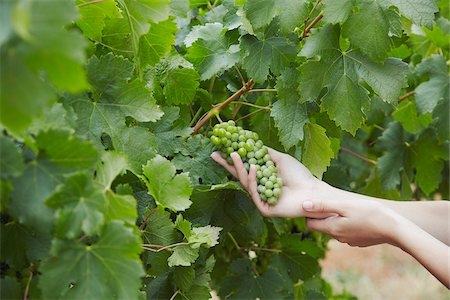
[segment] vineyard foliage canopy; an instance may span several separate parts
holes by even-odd
[[[444,0],[118,0],[4,0],[0,2],[0,150],[1,244],[0,275],[1,299],[208,299],[212,289],[223,299],[352,299],[348,293],[336,295],[320,274],[319,260],[325,256],[327,236],[306,230],[304,219],[262,218],[245,191],[210,156],[214,149],[207,135],[219,120],[234,120],[240,126],[258,133],[264,144],[294,156],[316,176],[337,187],[374,196],[398,200],[449,197],[449,43],[450,39],[449,2]]]

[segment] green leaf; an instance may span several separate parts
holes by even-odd
[[[342,23],[346,21],[350,15],[355,1],[353,0],[343,0],[339,1],[329,0],[322,0],[323,6],[324,16],[323,18],[324,22],[333,24],[338,23]]]
[[[444,57],[440,55],[433,55],[432,57],[425,60],[418,65],[416,70],[418,75],[428,75],[429,79],[416,87],[414,94],[418,111],[422,114],[429,112],[432,112],[439,102],[444,100],[448,101],[449,97],[450,82],[449,70]]]
[[[66,110],[61,103],[54,103],[52,107],[44,111],[38,118],[34,118],[31,124],[28,129],[28,133],[36,135],[41,131],[47,131],[51,129],[63,129],[66,131],[74,132],[73,127],[76,121],[76,116],[73,110]]]
[[[192,129],[183,125],[177,124],[176,120],[178,120],[180,115],[180,107],[164,107],[163,109],[164,115],[158,122],[146,124],[155,135],[156,137],[156,142],[159,153],[164,156],[171,156],[175,153],[179,152],[185,147],[183,141],[178,137],[190,136]]]
[[[12,178],[20,176],[23,172],[25,168],[23,154],[19,151],[19,147],[15,144],[13,140],[2,134],[0,137],[0,154],[1,158],[0,165],[0,178],[4,179],[5,178]]]
[[[7,41],[10,35],[13,31],[11,20],[12,11],[15,3],[11,1],[4,1],[0,2],[0,46],[2,46],[5,41]]]
[[[432,0],[417,0],[413,1],[405,0],[389,0],[390,4],[396,6],[402,14],[414,22],[415,24],[430,27],[434,21],[434,14],[439,11],[436,5],[436,1]]]
[[[77,136],[72,135],[70,131],[62,130],[52,130],[54,129],[42,132],[36,137],[36,144],[39,149],[42,149],[45,154],[45,161],[49,163],[63,173],[71,172],[92,168],[98,160],[98,152],[92,145],[90,142],[82,139]]]
[[[245,14],[254,29],[256,30],[262,27],[264,27],[270,24],[272,20],[275,16],[277,12],[277,0],[246,0],[244,7]]]
[[[3,299],[19,299],[23,296],[22,289],[19,282],[13,277],[9,276],[5,276],[5,277],[0,278],[0,285],[2,288],[0,291],[0,297]]]
[[[432,122],[431,114],[426,114],[418,116],[415,103],[412,101],[402,101],[397,108],[397,110],[392,113],[393,118],[397,121],[401,123],[405,130],[411,133],[417,133]]]
[[[74,30],[66,30],[69,26],[77,17],[77,11],[71,0],[62,0],[57,2],[49,1],[22,1],[15,8],[12,21],[16,32],[23,40],[27,47],[24,47],[27,57],[26,61],[28,66],[35,71],[45,71],[48,77],[58,88],[71,92],[77,92],[88,88],[84,69],[86,40],[80,33]],[[52,14],[47,13],[52,10]]]
[[[256,275],[252,269],[251,261],[247,259],[236,259],[230,266],[231,275],[226,277],[219,291],[219,295],[221,298],[234,299],[252,299],[253,297],[261,299],[281,299],[283,284],[283,279],[280,274],[272,269],[268,269],[261,275]]]
[[[105,201],[101,190],[95,189],[91,182],[91,178],[84,173],[79,173],[67,179],[63,185],[58,186],[52,196],[47,199],[45,203],[49,206],[57,209],[55,218],[56,232],[57,236],[72,239],[80,236],[83,232],[91,236],[97,233],[100,227],[103,223],[104,218],[102,213],[105,205]]]
[[[193,102],[199,83],[200,76],[198,74],[194,69],[184,68],[177,68],[169,71],[162,82],[163,86],[163,93],[166,99],[166,103],[170,105],[177,104],[177,105],[184,104],[189,104]]]
[[[91,245],[86,245],[82,242],[72,241],[54,240],[52,248],[53,257],[43,262],[40,268],[41,275],[39,285],[45,298],[51,299],[62,298],[86,299],[99,298],[114,298],[133,299],[137,298],[140,285],[140,279],[144,274],[139,258],[139,253],[141,252],[140,239],[132,229],[124,226],[122,222],[112,222],[104,227],[99,240]]]
[[[175,44],[175,34],[177,30],[176,24],[171,20],[167,20],[159,23],[153,23],[147,33],[140,37],[139,46],[139,50],[140,60],[143,67],[153,66],[161,60],[170,50],[173,44]]]
[[[189,245],[180,245],[175,247],[175,249],[172,254],[168,259],[168,263],[169,267],[178,266],[189,266],[193,263],[195,262],[199,255],[199,249],[197,248],[193,248]]]
[[[45,83],[24,64],[24,57],[22,57],[15,51],[0,51],[0,59],[2,62],[0,65],[0,96],[0,123],[13,133],[18,134],[27,129],[32,120],[38,116],[55,101],[55,96],[49,84]],[[19,88],[25,85],[28,88]]]
[[[187,57],[197,68],[201,75],[201,79],[205,80],[209,79],[218,73],[221,73],[230,68],[239,61],[240,57],[239,52],[239,45],[237,45],[237,36],[231,32],[229,32],[219,23],[211,23],[203,26],[196,26],[185,39],[185,43],[188,48]]]
[[[303,127],[308,120],[308,117],[305,105],[299,102],[300,98],[297,89],[298,77],[298,72],[294,69],[286,69],[278,78],[276,88],[278,92],[279,100],[273,104],[271,111],[271,116],[275,121],[278,130],[280,141],[286,150],[289,150],[292,146],[297,145],[299,141],[303,140],[304,135],[303,131]]]
[[[27,230],[22,226],[16,222],[10,222],[5,224],[1,224],[0,227],[2,233],[1,236],[1,244],[2,262],[7,263],[11,267],[17,269],[21,269],[27,266],[27,260],[25,251],[26,247],[26,242],[25,238],[29,235],[28,234]],[[2,288],[3,291],[3,285]]]
[[[320,179],[330,164],[330,160],[334,157],[334,153],[331,148],[331,144],[330,140],[325,133],[325,129],[319,125],[310,123],[307,123],[304,128],[305,128],[305,139],[303,147],[302,162],[311,172],[314,175]]]
[[[422,133],[412,147],[412,164],[416,170],[416,175],[415,180],[422,191],[427,195],[437,189],[442,180],[442,171],[444,168],[444,161],[448,161],[449,157],[448,150],[449,152],[448,141],[446,144],[440,145],[436,139],[433,131],[429,129]]]
[[[404,133],[400,124],[396,122],[391,122],[388,127],[387,127],[378,141],[379,146],[386,151],[377,161],[377,168],[381,177],[382,184],[385,190],[390,190],[397,187],[400,182],[400,172],[403,168],[405,156],[406,154]]]
[[[376,1],[364,0],[359,3],[358,12],[351,15],[343,25],[342,30],[343,35],[350,39],[352,45],[373,60],[378,62],[382,62],[386,58],[391,46],[391,41],[388,34],[389,32],[389,22],[386,10]],[[364,27],[360,25],[364,23]]]
[[[450,125],[450,121],[449,119],[450,115],[448,112],[450,111],[449,102],[450,104],[450,99],[444,99],[444,101],[440,102],[435,108],[433,112],[433,124],[436,128],[438,136],[438,138],[441,143],[449,139],[450,135],[449,131],[450,129],[448,125],[449,123]]]
[[[356,51],[341,51],[339,45],[339,27],[328,25],[314,32],[307,40],[299,55],[312,58],[300,67],[301,72],[299,89],[304,101],[314,101],[321,96],[321,106],[336,123],[343,129],[354,134],[359,127],[364,118],[364,111],[368,110],[369,101],[368,92],[360,81],[365,81],[370,87],[386,101],[395,103],[402,88],[406,83],[407,65],[397,59],[387,59],[383,65],[375,64]],[[323,88],[326,88],[326,93],[322,93]]]
[[[219,233],[222,229],[223,228],[207,225],[209,226],[200,227],[196,227],[192,228],[192,233],[189,237],[188,240],[192,247],[197,248],[202,244],[206,244],[208,247],[212,247],[218,244],[219,234]]]
[[[107,0],[95,3],[90,0],[78,0],[74,3],[78,6],[78,10],[80,17],[76,22],[79,27],[87,37],[95,41],[102,41],[102,31],[105,26],[105,19],[107,18],[118,17],[118,10],[116,4],[114,0]]]
[[[107,221],[114,220],[118,220],[122,221],[127,224],[134,225],[136,221],[137,217],[137,213],[136,208],[137,205],[136,200],[133,196],[129,195],[120,195],[108,189],[105,193],[105,197],[106,207],[104,211],[105,213],[105,218]]]
[[[247,72],[249,76],[253,78],[256,82],[261,83],[266,80],[270,70],[274,75],[279,75],[284,67],[288,66],[293,59],[294,59],[297,52],[294,45],[290,43],[286,38],[274,36],[268,36],[261,40],[258,39],[254,36],[250,35],[246,35],[241,38],[241,46],[243,53],[243,67]]]
[[[209,287],[195,285],[194,284],[189,291],[185,292],[180,296],[175,299],[201,300],[206,300],[211,299],[211,292]]]
[[[158,155],[147,163],[143,168],[143,172],[145,176],[144,180],[150,193],[158,204],[174,211],[182,211],[188,208],[192,203],[189,199],[192,192],[192,189],[188,173],[176,174],[176,170],[173,164],[163,157]]]
[[[128,163],[126,157],[122,154],[112,151],[107,151],[102,154],[101,162],[98,165],[96,169],[96,181],[105,189],[111,189],[112,183],[117,176],[124,173],[128,167]]]
[[[283,3],[281,4],[282,8],[279,20],[280,28],[284,34],[292,33],[296,27],[300,27],[304,21],[307,17],[309,12],[308,2],[305,0],[283,0]]]
[[[194,184],[210,184],[222,182],[226,176],[226,171],[212,160],[210,156],[215,150],[214,145],[206,138],[198,135],[189,139],[181,151],[182,152],[174,157],[173,163],[177,168],[189,173],[190,176]]]
[[[176,286],[182,290],[183,291],[187,291],[191,288],[196,275],[195,273],[195,269],[191,266],[189,267],[176,267],[174,273],[174,279]]]

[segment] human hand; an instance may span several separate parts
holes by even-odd
[[[329,186],[316,178],[299,161],[287,154],[282,153],[268,147],[269,154],[277,168],[278,174],[283,180],[282,192],[277,204],[272,206],[261,200],[257,191],[256,170],[254,165],[250,166],[248,174],[238,153],[231,153],[233,165],[228,164],[221,156],[219,152],[214,152],[211,156],[214,160],[228,170],[234,177],[238,178],[241,184],[249,193],[253,201],[257,207],[264,216],[277,217],[298,217],[305,216],[305,212],[302,207],[302,201],[315,199],[320,195],[324,194],[324,190]],[[330,215],[328,214],[318,216],[325,217]]]
[[[334,197],[303,202],[303,208],[308,216],[307,225],[309,229],[322,232],[330,235],[339,241],[354,246],[363,247],[385,243],[396,245],[396,236],[395,231],[396,225],[402,217],[377,201],[362,199],[359,195],[335,189]],[[320,218],[325,213],[336,215],[326,218]]]

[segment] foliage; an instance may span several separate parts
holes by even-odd
[[[340,188],[392,199],[448,198],[449,96],[449,48],[450,28],[448,1],[420,0],[357,1],[269,0],[75,0],[8,0],[0,2],[0,95],[1,295],[1,299],[40,298],[208,299],[212,289],[223,299],[302,299],[351,298],[347,293],[336,296],[320,275],[318,260],[325,256],[327,237],[307,230],[303,219],[262,218],[245,191],[208,157],[214,147],[205,136],[215,124],[214,116],[236,120],[238,125],[258,133],[265,144],[293,155],[307,166],[314,175]]]

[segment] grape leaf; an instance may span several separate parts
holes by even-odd
[[[377,160],[377,164],[376,166],[379,172],[384,190],[390,190],[396,187],[400,182],[400,172],[403,168],[405,156],[406,154],[404,133],[400,124],[394,121],[390,123],[378,140],[378,146],[387,151]]]
[[[0,2],[0,46],[2,46],[5,41],[7,41],[10,35],[13,31],[11,20],[11,13],[15,3],[11,1],[4,1]]]
[[[379,65],[369,60],[361,54],[354,50],[344,51],[339,50],[339,27],[328,25],[312,32],[314,33],[309,37],[301,51],[300,55],[312,58],[319,56],[320,60],[309,60],[300,67],[301,72],[299,89],[304,101],[314,101],[321,95],[321,106],[336,123],[343,129],[354,134],[364,118],[363,110],[367,110],[369,103],[368,91],[361,85],[360,80],[365,81],[384,101],[393,102],[397,101],[398,96],[406,82],[407,65],[397,59],[387,59],[383,65]],[[326,93],[322,96],[322,88],[326,88]]]
[[[163,93],[166,99],[166,103],[170,105],[177,104],[189,104],[193,102],[199,83],[200,78],[198,74],[194,69],[186,68],[178,68],[169,70],[165,77],[162,81],[163,87]]]
[[[219,23],[211,23],[203,26],[196,26],[185,39],[185,43],[188,48],[187,57],[196,67],[199,72],[200,72],[202,80],[206,80],[214,76],[215,74],[220,73],[228,69],[240,60],[239,49],[239,45],[237,45],[237,36],[233,33],[228,31]]]
[[[0,137],[0,154],[1,158],[0,165],[0,178],[4,179],[5,178],[11,178],[20,176],[23,172],[25,168],[23,155],[19,150],[19,148],[11,139],[6,136],[2,134]]]
[[[0,297],[3,299],[20,299],[23,295],[22,289],[19,282],[13,277],[9,276],[5,276],[1,278],[0,279],[0,285],[2,288],[0,291]]]
[[[303,140],[303,127],[308,120],[308,118],[305,105],[299,102],[300,97],[297,90],[298,76],[298,72],[294,69],[285,69],[277,79],[276,88],[278,92],[279,100],[273,104],[271,111],[271,116],[275,121],[275,125],[277,126],[280,139],[280,141],[287,151],[301,140]]]
[[[436,5],[436,1],[432,0],[417,0],[413,1],[407,0],[388,0],[391,4],[396,6],[402,14],[414,22],[415,24],[422,25],[429,27],[433,24],[434,20],[434,14],[439,11]]]
[[[142,177],[150,193],[158,204],[174,211],[182,211],[188,208],[192,203],[189,199],[192,192],[192,189],[188,173],[176,174],[176,170],[173,164],[163,157],[158,155],[147,163],[143,168],[144,177]]]
[[[411,133],[417,133],[432,122],[431,114],[426,114],[418,116],[415,103],[412,101],[402,101],[397,108],[397,110],[392,113],[393,118],[397,121],[401,123],[405,130]]]
[[[193,263],[195,262],[199,255],[199,249],[197,248],[193,248],[189,245],[178,245],[180,246],[176,246],[172,254],[168,259],[168,263],[169,267],[178,266],[189,266]]]
[[[0,53],[0,59],[2,62],[0,66],[0,100],[0,122],[11,132],[18,134],[27,129],[32,120],[38,116],[55,101],[55,96],[50,86],[44,82],[25,65],[23,61],[25,58],[14,51],[1,51]],[[28,88],[17,88],[25,84]]]
[[[430,80],[423,82],[417,86],[414,92],[417,108],[420,114],[423,114],[428,112],[432,112],[439,102],[449,98],[450,81],[449,70],[444,57],[440,55],[433,55],[432,57],[425,60],[417,66],[417,75],[428,75]]]
[[[225,178],[227,173],[224,169],[216,164],[210,157],[215,150],[214,146],[207,138],[197,135],[196,137],[190,138],[184,146],[180,153],[175,156],[172,163],[179,169],[188,172],[194,184],[210,184],[222,182]]]
[[[358,12],[352,14],[342,26],[342,34],[350,39],[352,45],[373,60],[381,63],[387,57],[387,53],[390,49],[391,45],[391,41],[388,34],[389,32],[389,22],[387,13],[385,10],[377,1],[363,0],[364,1],[359,1]],[[364,23],[364,27],[360,25]]]
[[[137,217],[136,204],[137,206],[136,200],[133,196],[129,195],[120,195],[110,190],[105,191],[105,198],[106,206],[104,210],[105,214],[105,221],[118,220],[122,221],[127,224],[134,225],[136,221]]]
[[[36,71],[44,70],[50,80],[59,88],[71,92],[77,92],[88,88],[84,69],[86,40],[80,33],[74,30],[66,30],[69,26],[77,17],[77,11],[71,0],[62,0],[57,2],[51,1],[22,1],[20,5],[16,5],[12,21],[16,32],[23,40],[27,47],[24,47],[27,57],[26,62],[29,67]],[[52,10],[52,14],[47,13]]]
[[[300,27],[304,21],[307,17],[309,12],[308,1],[304,0],[283,0],[283,4],[280,4],[282,8],[279,20],[280,29],[281,29],[283,33],[287,34],[293,31],[296,27]]]
[[[283,280],[279,273],[278,273],[272,269],[269,269],[259,276],[255,275],[251,265],[251,261],[247,259],[237,259],[231,263],[230,267],[231,275],[226,277],[222,284],[219,291],[219,295],[221,298],[234,299],[249,299],[255,297],[262,299],[280,299],[283,285]]]
[[[252,26],[255,30],[259,29],[270,24],[272,20],[275,16],[277,12],[277,0],[246,0],[244,7],[245,14]]]
[[[177,30],[176,24],[171,20],[166,20],[166,21],[151,24],[149,31],[147,33],[140,37],[139,46],[140,51],[139,52],[141,63],[143,67],[153,66],[170,51],[171,47],[175,42],[175,33]]]
[[[1,258],[2,262],[7,263],[10,267],[20,269],[24,268],[27,264],[26,253],[25,254],[26,243],[25,238],[28,234],[27,230],[21,225],[16,222],[10,222],[5,224],[1,223],[0,228],[2,233],[1,236],[1,251],[2,255]]]
[[[42,290],[44,298],[73,298],[78,299],[105,298],[115,298],[134,299],[138,297],[138,291],[140,287],[140,278],[144,273],[138,256],[141,250],[139,237],[131,229],[120,222],[113,222],[105,225],[98,241],[89,246],[77,241],[54,240],[52,248],[53,257],[43,262],[40,268],[41,275],[39,285]]]
[[[118,175],[123,174],[128,167],[128,163],[126,157],[122,154],[117,152],[111,151],[107,151],[102,154],[102,158],[96,169],[96,181],[105,189],[111,189],[111,185],[114,180]]]
[[[76,116],[71,108],[68,112],[61,103],[54,103],[52,107],[44,111],[38,118],[34,118],[31,125],[28,127],[28,132],[36,136],[40,131],[47,131],[51,129],[64,129],[65,131],[76,132],[73,128],[76,121]]]
[[[449,152],[448,143],[440,145],[436,139],[434,133],[430,128],[422,133],[412,147],[412,164],[416,170],[416,175],[415,180],[422,191],[427,195],[437,189],[442,179],[442,171],[444,168],[444,160],[447,161],[449,157],[448,152]]]
[[[68,178],[63,185],[58,186],[53,194],[44,202],[49,206],[57,209],[55,219],[56,234],[58,237],[72,239],[80,236],[83,232],[90,236],[96,234],[103,223],[104,218],[102,212],[105,206],[105,202],[102,191],[93,186],[91,178],[84,173],[79,173]]]
[[[183,291],[187,291],[191,289],[194,280],[196,275],[194,267],[191,266],[187,267],[183,267],[179,266],[181,267],[175,267],[174,275],[173,275],[176,286],[180,288]]]
[[[332,23],[332,24],[345,22],[350,15],[354,4],[354,0],[343,0],[339,1],[331,0],[322,0],[324,16],[323,19],[326,23]]]
[[[448,113],[450,110],[449,106],[450,100],[450,99],[444,99],[444,101],[441,101],[435,108],[432,115],[433,115],[434,121],[433,119],[433,124],[436,128],[438,136],[438,138],[441,143],[444,141],[449,139],[450,135],[449,131],[450,129],[448,125],[449,123],[450,125],[450,119],[449,121],[450,114]]]
[[[116,4],[114,0],[107,0],[95,3],[91,3],[90,4],[91,0],[78,0],[74,3],[78,6],[78,11],[80,15],[80,18],[76,20],[76,23],[87,37],[95,41],[102,41],[102,31],[105,26],[105,18],[110,18],[118,16],[118,10]]]
[[[329,139],[325,133],[325,129],[319,125],[310,123],[309,123],[304,126],[305,134],[305,139],[303,147],[302,162],[311,172],[314,175],[320,179],[330,164],[330,160],[334,157],[334,153],[331,148],[331,143]]]
[[[269,73],[269,68],[275,75],[279,75],[283,68],[289,65],[290,61],[293,60],[297,52],[294,45],[290,43],[286,38],[282,37],[266,35],[263,39],[260,40],[254,36],[250,35],[246,35],[241,38],[241,46],[243,54],[243,67],[247,72],[249,76],[253,78],[256,82],[261,83],[265,81]]]
[[[208,225],[207,226],[201,227],[196,227],[192,228],[192,232],[188,239],[188,242],[193,245],[191,245],[192,247],[197,248],[202,244],[206,244],[208,247],[212,247],[218,244],[219,234],[219,233],[222,229],[223,228]]]

